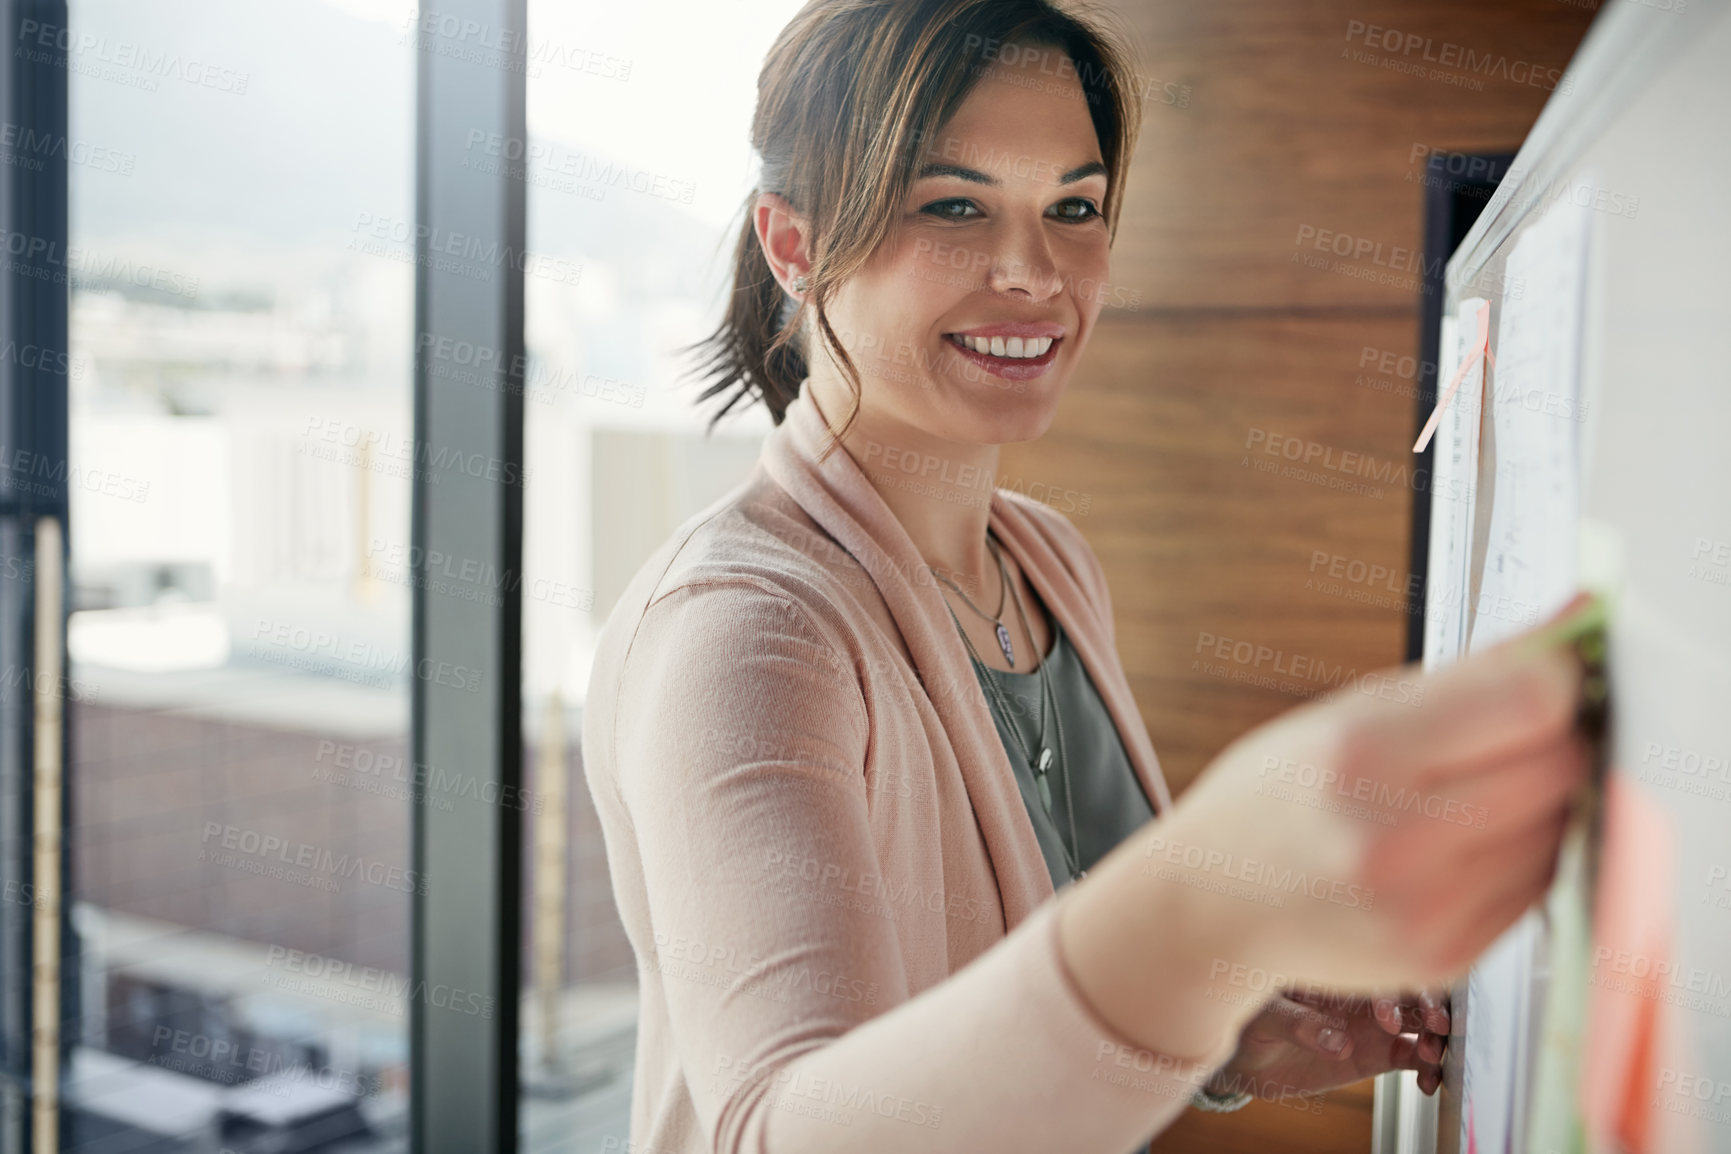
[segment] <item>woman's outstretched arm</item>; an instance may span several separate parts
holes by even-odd
[[[1427,678],[1404,669],[1406,702],[1359,688],[1300,709],[1249,734],[1223,752],[1179,803],[960,971],[909,999],[895,921],[821,881],[784,885],[790,861],[820,877],[879,875],[863,777],[868,733],[858,674],[798,601],[766,584],[732,579],[674,590],[646,611],[623,674],[611,756],[638,866],[608,847],[615,871],[640,868],[653,942],[633,936],[641,961],[659,971],[674,1045],[706,1139],[716,1152],[870,1151],[1124,1154],[1177,1116],[1275,986],[1241,979],[1252,971],[1359,991],[1423,985],[1458,971],[1542,890],[1584,752],[1570,731],[1577,671],[1565,655],[1520,658],[1508,647]],[[1394,824],[1363,815],[1377,805]]]
[[[1191,1053],[1144,1053],[1096,1019],[1060,964],[1051,901],[966,966],[910,999],[897,923],[861,879],[883,878],[893,893],[913,881],[892,862],[880,862],[868,817],[866,716],[857,671],[795,599],[744,579],[677,588],[648,607],[624,665],[617,709],[611,756],[618,794],[601,807],[624,815],[607,826],[609,858],[642,968],[644,997],[665,996],[671,1036],[641,1043],[674,1047],[708,1146],[721,1154],[878,1154],[883,1151],[1016,1154],[1126,1154],[1180,1111],[1233,1046],[1226,1034]],[[997,916],[989,895],[922,894],[941,910]],[[1189,933],[1175,907],[1148,950],[1188,950]],[[638,869],[648,914],[626,908]]]

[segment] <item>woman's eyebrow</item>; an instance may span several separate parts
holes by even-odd
[[[1001,184],[999,179],[982,171],[962,166],[942,163],[929,163],[922,166],[915,174],[916,180],[934,177],[950,177],[974,183],[995,187]],[[1055,182],[1062,185],[1074,183],[1093,175],[1108,175],[1108,170],[1102,162],[1091,161],[1060,175]]]
[[[1094,175],[1109,175],[1107,168],[1102,162],[1092,161],[1061,175],[1056,183],[1063,184],[1071,184]]]

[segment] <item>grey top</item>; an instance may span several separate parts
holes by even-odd
[[[1059,749],[1056,723],[1046,705],[1046,733],[1056,760],[1047,776],[1052,798],[1052,819],[1043,808],[1031,765],[999,714],[998,699],[986,684],[986,677],[997,681],[1027,747],[1038,757],[1042,697],[1039,670],[1022,673],[1000,671],[976,661],[974,666],[1015,774],[1055,889],[1072,881],[1063,848],[1071,834],[1065,795],[1065,772],[1074,773],[1069,788],[1075,804],[1075,828],[1081,849],[1075,856],[1080,869],[1087,870],[1155,815],[1153,807],[1136,777],[1115,724],[1080,659],[1054,615],[1049,615],[1053,629],[1052,648],[1043,660],[1063,721],[1063,749]]]

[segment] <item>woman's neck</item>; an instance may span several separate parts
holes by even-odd
[[[989,505],[995,481],[1000,446],[993,444],[965,444],[948,441],[862,406],[842,443],[908,533],[924,561],[963,589],[970,597],[993,596],[1002,585],[997,562],[987,544]],[[853,404],[840,381],[826,381],[814,376],[806,382],[805,392],[832,430],[838,428]]]

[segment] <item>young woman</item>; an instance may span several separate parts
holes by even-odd
[[[778,38],[761,73],[753,136],[763,173],[740,238],[728,313],[709,343],[712,394],[765,403],[777,423],[749,480],[682,526],[636,575],[607,622],[593,670],[582,741],[620,913],[639,962],[642,999],[629,1150],[645,1154],[913,1151],[1121,1154],[1138,1149],[1189,1105],[1232,1106],[1252,1094],[1312,1109],[1317,1091],[1393,1068],[1413,1068],[1434,1089],[1448,1017],[1435,1000],[1383,995],[1452,977],[1543,891],[1585,752],[1571,725],[1579,672],[1567,655],[1509,645],[1429,677],[1401,669],[1302,707],[1234,742],[1174,804],[1117,656],[1105,573],[1079,531],[1056,510],[992,485],[1000,445],[1042,435],[1112,291],[1107,263],[1140,101],[1123,53],[1101,30],[1040,0],[811,0]],[[1381,813],[1337,805],[1335,791]]]

